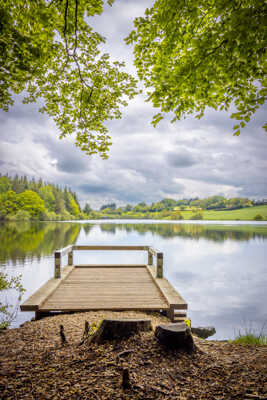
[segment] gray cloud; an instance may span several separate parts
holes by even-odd
[[[169,152],[165,155],[167,163],[171,166],[178,168],[183,168],[190,167],[197,163],[197,161],[193,155],[186,150],[182,151],[176,152]]]
[[[106,193],[104,194],[110,193],[111,189],[112,190],[109,186],[105,186],[100,184],[93,184],[87,183],[89,184],[81,184],[77,187],[79,191],[87,195],[89,195],[92,193],[97,194],[101,194]]]

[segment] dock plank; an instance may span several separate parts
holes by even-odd
[[[95,266],[83,267],[76,267],[49,298],[45,301],[39,309],[43,311],[53,310],[57,311],[62,310],[96,310],[100,309],[121,310],[121,309],[128,310],[140,309],[152,310],[167,309],[168,305],[162,293],[154,283],[145,266],[117,266],[113,269],[108,266],[101,266],[101,268]]]
[[[21,311],[37,311],[42,303],[55,291],[62,282],[63,280],[67,278],[67,277],[73,269],[75,267],[71,266],[67,266],[62,269],[62,279],[58,279],[52,278],[47,282],[38,290],[22,304],[20,306]]]
[[[166,278],[156,278],[155,271],[155,267],[153,266],[149,266],[148,264],[147,269],[163,295],[166,299],[171,308],[180,309],[184,310],[188,308],[188,306],[186,302],[182,297],[169,282]]]
[[[160,310],[181,309],[187,309],[187,305],[185,301],[165,278],[155,278],[155,267],[144,265],[119,265],[90,265],[66,266],[62,271],[62,275],[61,279],[56,279],[52,278],[27,300],[21,306],[22,311],[50,312],[55,311],[78,311],[101,310],[149,310],[153,311]]]

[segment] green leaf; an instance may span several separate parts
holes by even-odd
[[[41,97],[44,104],[40,111],[48,114],[53,118],[59,131],[59,137],[63,138],[72,134],[76,136],[76,145],[87,154],[98,154],[105,159],[111,143],[106,126],[107,121],[121,117],[121,107],[127,105],[125,98],[131,99],[137,94],[136,81],[133,77],[122,70],[125,65],[121,62],[109,62],[109,55],[101,52],[101,45],[106,39],[99,33],[94,31],[88,24],[88,17],[103,12],[103,2],[83,0],[66,2],[50,1],[48,6],[46,1],[42,0],[38,1],[38,7],[33,0],[18,1],[6,0],[0,0],[1,8],[1,31],[2,39],[1,56],[4,67],[1,74],[2,90],[0,101],[0,107],[6,110],[13,104],[11,93],[27,92],[24,103],[35,102]],[[77,24],[74,22],[78,5]],[[113,0],[108,0],[109,5],[113,5]]]
[[[265,19],[267,7],[257,0],[251,0],[247,3],[241,2],[230,2],[198,0],[183,1],[171,0],[155,0],[151,8],[145,12],[145,18],[137,18],[134,22],[135,27],[126,40],[127,44],[134,43],[135,65],[137,69],[139,78],[144,81],[147,92],[147,99],[152,102],[154,107],[160,107],[161,113],[172,112],[175,116],[172,122],[210,107],[215,109],[226,110],[234,103],[238,110],[230,116],[238,120],[245,120],[248,112],[255,113],[258,106],[266,101],[266,62],[264,56],[267,42],[266,29],[261,29],[259,22]],[[201,116],[197,113],[196,118]]]

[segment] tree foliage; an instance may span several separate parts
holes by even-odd
[[[66,187],[62,190],[59,186],[44,182],[40,178],[37,182],[35,179],[29,179],[25,176],[21,177],[17,175],[13,177],[3,176],[0,175],[0,219],[26,219],[27,215],[29,219],[68,219],[81,217],[81,209],[75,192]]]
[[[21,276],[9,277],[0,270],[0,291],[1,295],[0,302],[0,329],[7,328],[15,317],[18,309],[18,304],[22,297],[22,295],[25,291],[21,283]],[[10,290],[15,290],[18,294],[17,304],[12,307],[12,306],[4,302],[4,298],[3,293],[7,293]]]
[[[39,192],[39,195],[43,200],[45,204],[45,208],[50,212],[53,212],[55,209],[55,197],[53,193],[53,187],[50,185],[45,185],[40,188],[38,194]]]
[[[37,219],[41,219],[44,213],[45,213],[45,209],[44,202],[36,192],[29,190],[27,190],[17,195],[17,201],[19,209],[27,212],[30,214],[31,218]]]
[[[89,215],[92,210],[90,205],[87,203],[86,203],[84,208],[83,211],[86,215]]]
[[[102,13],[104,0],[0,0],[0,51],[1,55],[0,68],[0,79],[1,83],[0,98],[0,107],[7,111],[13,103],[13,93],[27,92],[24,103],[34,102],[41,98],[43,105],[40,110],[53,117],[60,132],[60,139],[72,133],[76,135],[76,145],[88,154],[98,153],[105,159],[111,142],[104,122],[121,116],[121,106],[127,105],[126,97],[131,98],[136,92],[136,80],[121,69],[125,65],[121,62],[110,62],[108,54],[101,54],[99,47],[105,42],[105,38],[91,28],[88,23],[89,17]],[[113,1],[107,0],[110,5]]]
[[[202,117],[207,107],[223,110],[228,110],[233,101],[236,109],[230,117],[240,121],[234,127],[234,134],[239,135],[240,131],[249,121],[251,117],[267,98],[266,57],[267,29],[267,1],[257,0],[156,0],[152,8],[146,10],[144,17],[135,19],[135,28],[126,39],[126,43],[135,43],[135,64],[137,68],[139,77],[144,80],[148,95],[147,100],[151,100],[154,106],[160,108],[161,112],[154,116],[153,121],[154,126],[161,120],[165,112],[174,112],[173,122],[189,114],[196,114],[198,118]],[[263,126],[267,131],[267,124]]]
[[[12,186],[9,178],[4,176],[2,178],[0,175],[0,193],[4,193],[10,190],[11,190]]]

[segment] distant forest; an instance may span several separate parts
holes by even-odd
[[[113,202],[103,205],[97,210],[93,210],[87,202],[82,210],[76,194],[76,193],[69,188],[46,182],[41,179],[31,179],[26,176],[21,177],[17,175],[13,177],[6,175],[4,176],[0,174],[0,220],[25,220],[30,219],[54,221],[60,220],[95,219],[113,219],[117,218],[132,219],[169,219],[173,220],[186,219],[226,219],[226,213],[229,218],[229,211],[254,208],[255,212],[245,212],[241,215],[237,214],[232,216],[230,219],[267,219],[265,208],[258,210],[265,215],[258,214],[257,206],[267,205],[267,200],[251,200],[247,198],[239,197],[228,199],[222,196],[211,196],[203,199],[195,198],[177,200],[168,198],[149,204],[141,202],[136,205],[128,204],[124,206],[118,206]]]
[[[209,210],[231,210],[243,208],[252,206],[253,202],[247,198],[233,198],[227,199],[222,196],[213,196],[203,199],[196,198],[177,200],[166,198],[162,200],[148,205],[144,202],[139,203],[135,206],[128,205],[124,207],[117,208],[115,203],[104,205],[100,208],[100,211],[122,211],[126,212],[130,211],[139,212],[147,212],[154,213],[152,212],[171,211],[186,211]]]
[[[25,220],[29,219],[44,220],[68,220],[82,218],[80,205],[75,192],[66,187],[62,188],[57,185],[43,181],[42,179],[36,180],[34,178],[30,179],[26,176],[21,177],[17,175],[13,177],[0,175],[0,219],[5,220]]]
[[[134,206],[129,204],[122,207],[117,207],[115,203],[110,203],[102,206],[98,212],[93,212],[98,215],[98,217],[110,219],[113,218],[119,218],[140,219],[144,218],[149,219],[165,219],[169,220],[192,219],[227,219],[226,216],[230,219],[245,219],[249,220],[254,219],[266,219],[267,215],[258,215],[258,210],[256,206],[264,206],[264,209],[259,209],[266,214],[265,208],[267,203],[266,199],[260,200],[251,200],[247,198],[237,197],[228,199],[219,195],[217,196],[212,196],[202,199],[196,198],[176,200],[170,198],[166,198],[160,201],[149,204],[142,202]],[[244,210],[241,215],[237,214],[230,217],[230,212],[232,212],[245,209]],[[252,212],[244,212],[248,210],[253,208]]]

